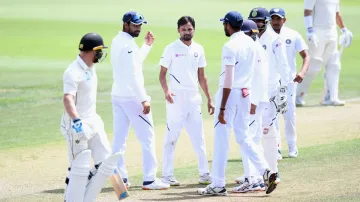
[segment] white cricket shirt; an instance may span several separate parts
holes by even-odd
[[[255,41],[255,47],[256,53],[254,65],[254,69],[251,87],[250,99],[251,103],[258,106],[260,102],[267,102],[269,101],[268,94],[268,75],[269,65],[267,59],[266,52],[257,39],[257,41]]]
[[[148,100],[148,96],[144,87],[144,77],[142,69],[142,65],[150,50],[152,47],[145,44],[139,49],[138,45],[135,42],[133,37],[127,33],[123,32],[119,32],[115,37],[112,42],[111,49],[111,62],[113,69],[113,75],[114,83],[113,81],[111,96],[128,97],[135,97],[141,102]]]
[[[296,54],[304,50],[305,50],[309,49],[306,43],[303,39],[301,35],[296,31],[287,27],[283,26],[280,31],[280,36],[285,43],[286,49],[287,58],[290,69],[289,76],[289,82],[293,82],[293,80],[295,77],[297,72],[296,65]]]
[[[336,28],[336,12],[339,12],[339,0],[304,0],[304,9],[308,10],[312,10],[313,22],[313,26],[316,28]]]
[[[232,88],[237,88],[239,89],[246,88],[250,89],[254,63],[255,59],[255,47],[253,39],[246,35],[242,32],[238,32],[233,34],[228,42],[224,44],[222,51],[222,67],[220,75],[220,79],[219,86],[223,87],[224,83],[225,73],[225,66],[230,65],[235,66],[234,73],[234,79],[232,83]]]
[[[63,86],[64,94],[70,94],[74,96],[75,106],[80,118],[85,118],[94,116],[96,113],[96,106],[97,84],[97,77],[96,72],[94,66],[90,68],[86,65],[84,61],[78,56],[76,60],[72,63],[69,66],[65,71],[63,75]],[[64,113],[68,116],[66,112]]]
[[[170,78],[170,82],[169,89],[174,90],[185,90],[198,91],[198,68],[204,68],[206,65],[206,61],[203,47],[199,44],[193,41],[190,46],[186,45],[179,39],[174,42],[166,46],[166,47],[160,60],[160,65],[168,69]]]
[[[276,90],[279,84],[287,86],[289,82],[289,76],[290,68],[288,64],[286,53],[286,49],[283,42],[281,40],[280,36],[275,32],[273,30],[270,25],[269,25],[259,40],[260,43],[266,52],[269,64],[269,78],[268,89],[270,93]]]

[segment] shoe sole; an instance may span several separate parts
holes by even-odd
[[[277,186],[276,182],[275,184],[276,178],[276,173],[274,173],[270,175],[269,179],[269,183],[268,187],[266,191],[266,194],[269,194],[275,190]]]
[[[214,194],[216,193],[211,194],[197,193],[203,196],[227,196],[228,195],[227,191],[226,193],[218,193]]]
[[[167,190],[169,188],[166,188],[154,189],[143,187],[141,188],[144,190]]]
[[[253,193],[257,193],[263,191],[265,191],[260,189],[258,190],[251,190],[242,192],[238,191],[232,191],[232,193],[238,194]]]

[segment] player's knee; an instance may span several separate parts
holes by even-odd
[[[309,70],[308,68],[307,76],[310,75],[315,75],[319,72],[320,72],[322,65],[323,61],[321,59],[315,58],[311,58],[310,63]]]
[[[89,150],[84,150],[82,151],[76,155],[72,162],[70,171],[70,175],[80,176],[82,177],[86,177],[89,175],[90,165],[91,155],[91,151]]]

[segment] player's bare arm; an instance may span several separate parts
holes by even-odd
[[[63,101],[64,107],[67,113],[73,120],[77,118],[79,118],[79,116],[76,109],[74,98],[74,96],[70,94],[64,94]]]
[[[307,50],[302,50],[304,51],[300,51],[299,53],[303,60],[303,62],[301,70],[296,76],[294,80],[292,81],[296,82],[301,83],[304,77],[305,76],[310,64],[310,56]]]
[[[341,15],[340,12],[336,12],[336,22],[340,29],[341,29],[345,28],[345,26]]]
[[[160,83],[162,87],[165,97],[165,98],[168,102],[172,104],[173,102],[173,98],[171,97],[176,95],[175,94],[169,91],[166,79],[167,69],[166,67],[161,66],[161,68],[159,76]]]
[[[204,68],[198,68],[198,77],[199,83],[204,93],[207,98],[208,103],[207,101],[208,111],[211,116],[214,112],[214,105],[209,91],[208,86],[207,79],[205,73]]]

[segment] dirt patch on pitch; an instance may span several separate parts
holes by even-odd
[[[67,171],[67,158],[65,145],[65,141],[63,142],[49,144],[38,148],[22,149],[11,149],[0,152],[0,191],[0,201],[61,201],[63,196],[64,181]],[[346,107],[306,107],[297,109],[298,141],[300,147],[315,145],[326,144],[349,139],[360,138],[360,102],[354,102],[346,105]],[[139,187],[135,184],[131,191],[131,197],[127,201],[194,201],[230,201],[253,200],[260,201],[269,199],[263,194],[252,194],[244,196],[232,193],[229,197],[203,198],[195,194],[196,189],[200,186],[194,184],[195,178],[183,186],[165,191],[141,191]],[[126,158],[130,177],[137,175],[141,172],[141,152],[140,145],[133,133],[128,137]],[[186,167],[190,165],[196,165],[196,158],[189,139],[184,132],[177,145],[175,167]],[[206,141],[209,160],[211,160],[213,147],[213,120],[205,120]],[[159,170],[161,170],[161,159],[164,127],[157,127],[156,146],[156,150],[159,163]],[[100,197],[98,201],[115,201],[115,197],[113,192],[111,186],[107,185]],[[229,158],[233,158],[239,156],[239,149],[233,136],[232,140]],[[285,188],[281,188],[272,197],[283,196],[290,187]],[[284,144],[283,148],[287,148],[284,140]]]

